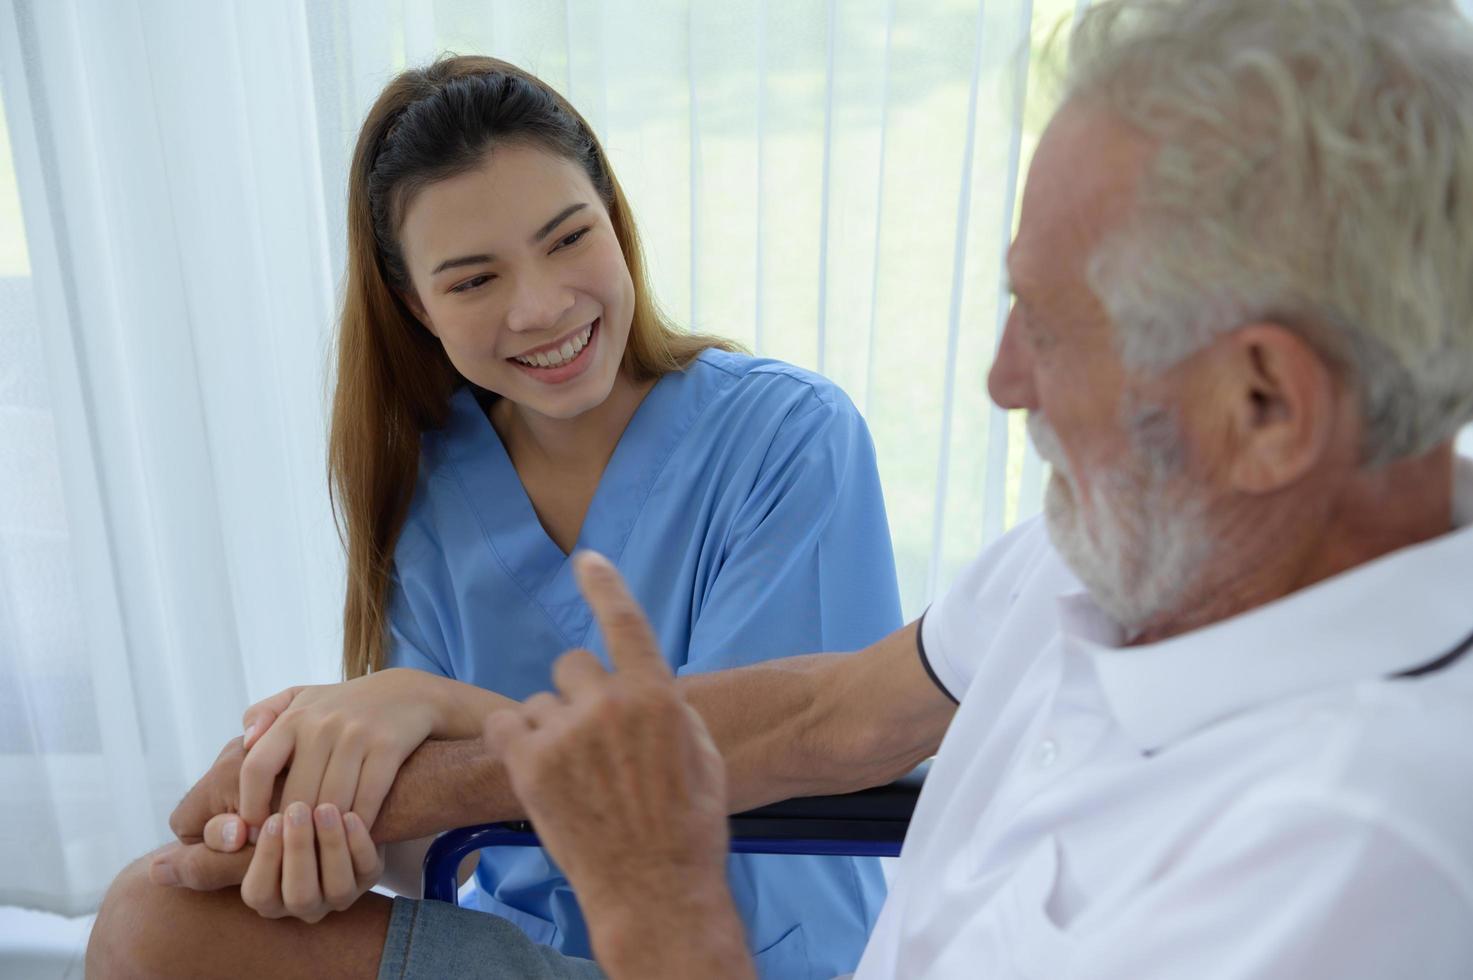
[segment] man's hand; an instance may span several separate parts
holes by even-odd
[[[217,815],[237,812],[239,799],[239,771],[245,755],[240,736],[228,741],[212,766],[189,791],[173,811],[169,820],[170,829],[182,844],[198,843],[203,841],[206,824]],[[226,847],[234,851],[243,840]]]
[[[600,624],[615,670],[609,674],[588,650],[571,651],[556,662],[553,675],[558,694],[538,694],[519,707],[487,716],[486,743],[500,747],[512,785],[543,842],[573,884],[589,922],[595,953],[610,975],[751,977],[751,967],[724,875],[727,833],[724,766],[703,722],[683,699],[645,618],[613,567],[602,557],[585,551],[574,559],[578,581]]]
[[[254,832],[248,832],[245,823],[237,816],[240,766],[245,756],[241,737],[228,741],[211,768],[184,797],[170,816],[169,823],[179,842],[165,846],[154,853],[150,869],[151,880],[160,885],[180,885],[196,890],[215,890],[240,884],[252,860]]]

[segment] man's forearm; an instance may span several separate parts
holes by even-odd
[[[734,670],[680,678],[681,691],[704,720],[726,764],[729,805],[733,813],[793,797],[840,794],[882,784],[909,770],[918,760],[896,760],[877,750],[878,734],[843,695],[851,654],[821,654],[774,660]]]
[[[523,817],[524,813],[513,794],[497,752],[478,739],[432,740],[423,743],[403,764],[370,832],[378,844],[421,838],[459,827]]]
[[[773,661],[742,669],[681,678],[682,690],[709,727],[727,765],[729,799],[734,812],[793,796],[843,792],[884,781],[884,774],[874,775],[851,763],[860,750],[844,750],[842,732],[823,730],[816,717],[825,710],[821,690],[828,679],[823,669],[833,654]],[[375,842],[388,843],[425,837],[459,827],[524,817],[496,751],[479,739],[427,740],[403,764],[371,830]]]
[[[733,670],[681,677],[678,684],[683,695],[701,716],[725,762],[729,803],[735,812],[794,796],[844,792],[844,774],[825,764],[813,750],[811,724],[822,708],[821,678],[829,659],[840,655],[815,655],[774,660]]]
[[[793,796],[847,791],[853,771],[812,772],[808,734],[803,730],[816,703],[810,671],[801,664],[784,662],[681,679],[689,701],[704,718],[727,762],[729,796],[734,812]],[[417,839],[459,827],[525,817],[525,812],[514,796],[497,752],[481,739],[431,740],[422,744],[402,765],[370,833],[378,844]]]
[[[850,654],[822,654],[776,659],[733,670],[679,678],[681,692],[702,717],[726,763],[729,801],[733,813],[792,797],[840,794],[884,784],[902,776],[936,751],[956,708],[929,678],[917,657],[917,624],[913,623],[862,651]]]
[[[776,659],[737,669],[680,677],[680,692],[702,717],[726,763],[728,802],[733,813],[792,797],[845,793],[889,782],[935,752],[955,709],[924,674],[915,657],[915,625],[856,654],[822,654]],[[381,842],[414,839],[461,826],[520,818],[526,814],[512,793],[497,748],[475,739],[426,742],[405,762],[371,832]]]

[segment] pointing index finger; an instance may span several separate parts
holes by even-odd
[[[669,678],[672,672],[661,654],[654,634],[643,612],[612,564],[599,553],[585,550],[574,556],[574,571],[581,591],[588,602],[603,634],[610,657],[617,671],[627,674],[639,674]]]

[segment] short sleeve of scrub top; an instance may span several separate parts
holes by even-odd
[[[614,561],[645,610],[674,671],[687,673],[728,668],[779,656],[859,649],[901,626],[894,564],[872,442],[860,414],[840,389],[821,377],[783,363],[709,350],[683,371],[664,376],[651,388],[615,449],[584,520],[577,547],[597,550]],[[551,664],[566,649],[584,645],[608,663],[603,643],[572,578],[569,559],[545,534],[506,452],[470,388],[455,394],[447,426],[424,436],[417,489],[396,550],[389,606],[389,666],[412,666],[522,699],[551,687]],[[885,892],[877,861],[843,857],[740,855],[729,858],[728,876],[761,977],[831,977],[854,969]],[[535,939],[573,955],[591,956],[586,927],[564,876],[538,848],[483,851],[477,874],[477,906],[511,920]]]

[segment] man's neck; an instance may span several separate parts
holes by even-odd
[[[1388,554],[1448,533],[1452,526],[1453,456],[1450,444],[1421,456],[1397,461],[1369,470],[1358,470],[1344,479],[1313,483],[1284,492],[1273,501],[1246,501],[1230,516],[1211,522],[1209,532],[1217,541],[1209,570],[1171,613],[1146,626],[1132,641],[1132,646],[1158,642],[1249,611]]]

